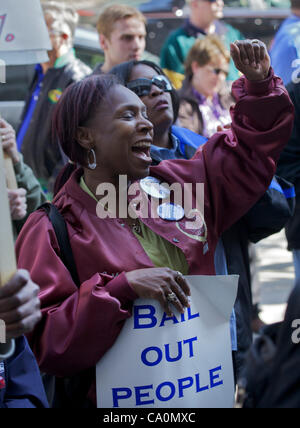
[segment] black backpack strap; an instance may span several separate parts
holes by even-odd
[[[64,218],[56,207],[56,206],[50,203],[45,203],[38,209],[43,209],[47,214],[55,232],[60,249],[61,259],[64,264],[69,271],[71,275],[74,282],[79,289],[80,283],[75,262],[70,242],[66,224]]]
[[[93,367],[73,376],[60,378],[47,374],[42,374],[42,378],[49,403],[52,408],[87,408],[91,407],[91,403],[87,397],[90,387],[95,377],[95,367]],[[55,232],[60,249],[61,259],[64,264],[69,271],[75,284],[79,289],[80,283],[67,229],[66,223],[64,218],[55,205],[49,203],[45,203],[38,209],[42,209],[46,212]]]

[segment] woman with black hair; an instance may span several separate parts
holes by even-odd
[[[232,113],[233,119],[232,130],[216,134],[202,150],[198,150],[192,160],[166,160],[153,167],[150,151],[155,138],[145,105],[132,89],[149,93],[154,113],[172,124],[171,114],[172,102],[166,81],[149,76],[130,90],[117,82],[115,77],[107,75],[90,77],[69,87],[59,100],[53,120],[58,139],[66,155],[79,166],[56,196],[53,202],[65,220],[79,280],[78,286],[61,259],[61,250],[52,225],[44,211],[40,210],[31,215],[23,229],[17,243],[18,267],[27,269],[40,288],[42,319],[28,339],[43,372],[61,377],[72,377],[87,370],[94,372],[95,365],[115,342],[126,320],[131,317],[133,304],[137,298],[156,299],[167,315],[171,317],[174,306],[181,314],[189,305],[190,290],[184,275],[215,275],[214,254],[220,234],[246,212],[265,191],[273,175],[276,161],[292,130],[293,107],[285,90],[270,68],[270,61],[264,45],[253,46],[250,42],[237,42],[232,48],[233,59],[245,76],[235,83],[236,107]],[[203,193],[205,216],[197,229],[190,231],[188,217],[183,207],[160,207],[152,217],[151,204],[145,179],[149,175],[156,178],[157,182],[178,183],[181,197],[187,183],[193,183],[192,208],[197,207],[196,183],[204,183]],[[113,190],[113,197],[124,192],[120,179],[124,174],[146,200],[146,212],[135,212],[130,216],[133,196],[127,193],[123,199],[127,212],[121,216],[117,197],[115,211],[111,212],[109,202],[105,205],[98,191],[100,185]],[[96,406],[94,377],[88,384],[89,390],[87,402],[80,404]],[[257,58],[257,68],[244,63],[249,51]],[[160,149],[172,149],[170,140],[165,139]]]

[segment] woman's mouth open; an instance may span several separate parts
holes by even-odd
[[[147,141],[140,141],[142,142],[135,143],[132,147],[132,151],[135,157],[136,157],[145,162],[150,164],[152,163],[152,159],[150,153],[151,143]]]

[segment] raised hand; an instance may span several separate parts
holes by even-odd
[[[235,43],[231,43],[231,55],[237,69],[243,73],[247,79],[253,81],[262,80],[266,79],[269,73],[271,62],[265,44],[259,40],[255,39],[256,40],[248,40],[236,41]]]

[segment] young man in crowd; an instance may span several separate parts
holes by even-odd
[[[99,34],[100,44],[104,52],[104,64],[98,64],[94,70],[94,74],[108,73],[113,67],[127,61],[134,60],[141,60],[144,53],[146,42],[146,19],[143,14],[133,7],[123,4],[116,4],[106,8],[99,17],[97,25],[97,29]]]
[[[237,40],[243,39],[242,35],[239,31],[227,24],[220,21],[223,16],[224,0],[185,0],[190,10],[189,16],[183,26],[171,33],[163,46],[161,53],[161,65],[176,89],[180,89],[185,76],[184,63],[188,53],[197,38],[201,38],[209,34],[215,34],[219,36],[229,51],[230,49],[230,44]],[[231,59],[229,71],[228,80],[233,81],[240,76]]]

